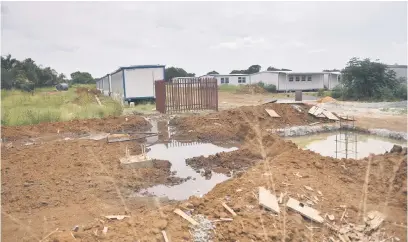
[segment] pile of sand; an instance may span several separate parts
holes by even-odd
[[[243,86],[237,90],[237,93],[246,94],[262,94],[268,92],[265,89],[258,85],[254,84],[252,85],[247,85]]]
[[[329,96],[325,96],[327,97],[322,98],[316,101],[319,103],[324,103],[333,102],[337,102],[337,100]]]

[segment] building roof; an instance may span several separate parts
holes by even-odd
[[[119,67],[118,69],[111,73],[112,74],[114,74],[122,70],[127,69],[139,69],[152,68],[163,67],[164,69],[165,65],[162,65],[158,64],[156,65],[135,65],[123,67]]]
[[[407,65],[387,65],[388,68],[407,68]]]

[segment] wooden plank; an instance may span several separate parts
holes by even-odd
[[[185,213],[179,209],[175,209],[174,212],[175,213],[177,214],[189,222],[194,225],[198,225],[198,222],[197,222]]]
[[[222,202],[223,207],[230,212],[233,216],[237,216],[237,214],[233,211],[234,210],[230,208],[227,204],[223,203]]]
[[[323,223],[324,222],[324,218],[320,216],[318,211],[312,208],[307,206],[307,205],[296,200],[290,197],[286,205],[286,206],[291,209],[298,212],[304,216],[314,221],[319,223]]]
[[[165,241],[165,242],[169,242],[169,240],[165,231],[164,230],[160,231],[162,232],[163,237]]]
[[[327,118],[331,120],[335,120],[337,121],[340,119],[338,118],[332,113],[328,111],[323,111],[323,115],[327,117]]]
[[[273,109],[265,109],[265,110],[269,115],[270,116],[274,118],[277,117],[282,117],[276,113]]]
[[[276,196],[269,191],[263,187],[259,187],[259,204],[263,207],[274,212],[279,214],[280,212],[280,210]]]

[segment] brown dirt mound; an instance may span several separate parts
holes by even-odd
[[[86,94],[99,95],[101,94],[101,91],[96,89],[97,88],[92,88],[78,87],[75,92],[80,95],[82,94]]]
[[[337,100],[329,96],[325,96],[327,97],[322,98],[316,101],[319,103],[324,103],[333,102],[337,102]]]
[[[62,133],[67,132],[79,134],[95,131],[104,132],[112,132],[126,130],[136,130],[138,131],[145,130],[151,125],[143,117],[137,116],[130,116],[126,117],[111,117],[100,119],[75,120],[64,122],[59,122],[41,123],[36,125],[18,126],[6,126],[2,127],[1,133],[3,140],[11,141],[19,139],[37,137],[41,135]]]
[[[234,140],[239,141],[244,140],[250,131],[249,127],[256,124],[262,130],[287,127],[297,125],[306,125],[313,122],[322,121],[315,118],[307,113],[309,107],[306,105],[298,105],[302,110],[302,112],[297,111],[294,107],[289,104],[270,103],[265,105],[241,107],[210,114],[203,116],[194,116],[178,118],[173,119],[171,122],[177,129],[176,137],[215,141],[218,140]],[[282,118],[273,118],[268,115],[264,108],[274,109]]]
[[[242,94],[263,94],[268,92],[265,89],[258,85],[254,84],[250,85],[245,85],[240,87],[236,92]]]

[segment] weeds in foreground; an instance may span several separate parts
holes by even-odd
[[[76,88],[72,87],[69,91],[60,92],[38,89],[33,94],[16,90],[1,90],[1,125],[6,126],[14,126],[36,124],[44,122],[48,122],[67,121],[75,119],[102,118],[109,116],[117,116],[122,114],[123,109],[121,104],[107,97],[101,96],[99,98],[103,105],[99,106],[93,94],[81,93],[75,93]]]

